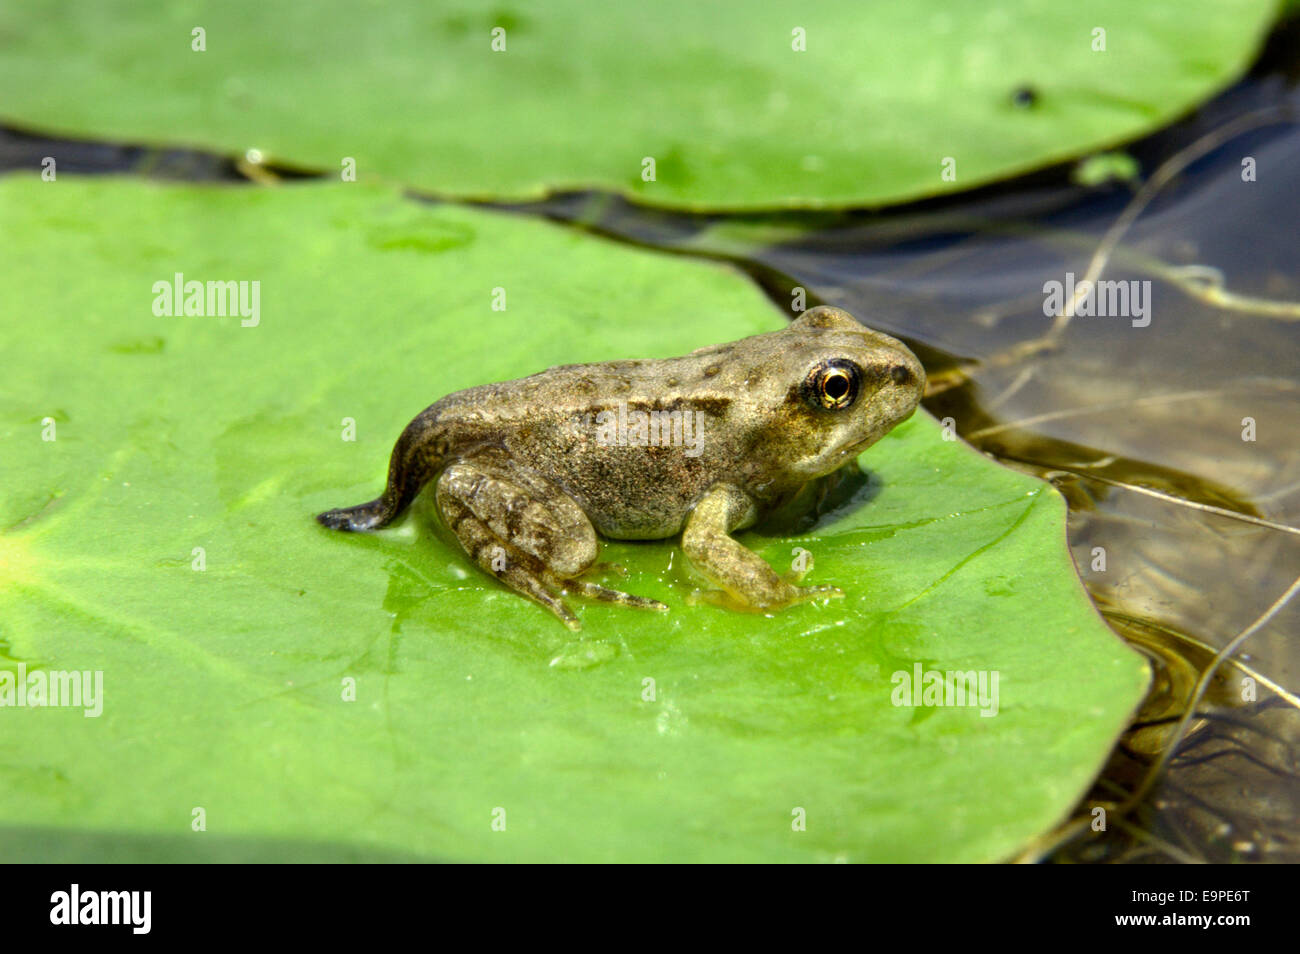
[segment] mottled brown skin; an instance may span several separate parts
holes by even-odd
[[[616,539],[659,539],[678,535],[693,565],[744,607],[773,610],[821,595],[843,595],[832,587],[803,587],[776,574],[766,562],[729,536],[793,499],[806,485],[854,461],[859,453],[913,413],[924,390],[924,368],[901,342],[866,328],[841,309],[823,306],[806,311],[786,329],[706,348],[680,358],[561,366],[518,380],[476,387],[449,395],[421,412],[403,431],[391,456],[387,489],[376,501],[318,515],[326,527],[355,531],[384,527],[404,511],[425,484],[436,479],[438,511],[474,561],[515,590],[545,606],[573,630],[580,624],[558,596],[562,591],[662,611],[663,604],[578,580],[598,559],[597,534]],[[611,444],[599,426],[601,412],[616,412],[621,401],[630,410],[695,412],[701,427],[696,448]]]

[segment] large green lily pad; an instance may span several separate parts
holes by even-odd
[[[244,190],[23,177],[0,181],[0,229],[22,237],[0,262],[6,385],[0,409],[0,669],[103,671],[102,715],[64,708],[0,708],[0,841],[9,857],[227,858],[360,857],[653,860],[999,860],[1062,817],[1086,788],[1146,687],[1146,664],[1107,629],[1078,585],[1064,542],[1062,499],[1047,485],[992,464],[919,414],[863,456],[872,480],[804,536],[744,538],[779,567],[801,546],[815,558],[810,581],[840,585],[848,597],[764,618],[687,601],[694,587],[675,542],[608,545],[605,556],[630,568],[626,589],[666,601],[667,615],[583,604],[580,637],[471,567],[439,529],[427,501],[394,530],[350,536],[319,528],[313,514],[375,494],[395,435],[414,413],[445,392],[570,361],[665,355],[778,327],[782,320],[748,281],[725,269],[612,244],[534,220],[413,202],[385,189],[343,185]],[[153,284],[181,272],[187,279],[260,281],[260,319],[155,316]],[[998,672],[999,709],[894,706],[894,675],[915,668]],[[496,287],[507,291],[505,312],[490,308]],[[343,441],[344,418],[355,420],[356,441]]]
[[[65,135],[200,146],[238,155],[255,148],[268,158],[341,174],[345,157],[355,158],[361,180],[386,177],[446,195],[522,199],[555,189],[599,187],[667,206],[741,209],[877,205],[963,189],[1105,147],[1156,130],[1235,80],[1248,66],[1277,9],[1274,0],[1097,0],[1086,5],[1029,0],[782,4],[679,0],[594,7],[588,0],[548,0],[546,4],[329,0],[298,4],[245,0],[196,0],[159,5],[155,0],[30,0],[1,9],[0,115],[10,121]],[[504,28],[505,50],[492,50],[494,28]],[[654,160],[654,182],[643,177],[647,157]],[[203,52],[192,49],[202,28]]]

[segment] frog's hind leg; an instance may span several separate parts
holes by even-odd
[[[577,502],[544,476],[514,463],[503,449],[487,448],[446,468],[437,484],[437,502],[442,518],[474,561],[508,586],[547,608],[571,629],[580,629],[578,622],[560,597],[564,589],[583,596],[636,607],[667,609],[661,604],[576,579],[594,566],[599,549],[594,528]]]
[[[580,630],[581,624],[564,602],[543,583],[541,564],[533,558],[528,558],[499,538],[458,499],[446,498],[440,491],[438,502],[439,508],[452,531],[471,558],[481,568],[497,577],[507,586],[546,608],[571,630]]]

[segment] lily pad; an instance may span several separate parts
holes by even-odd
[[[331,0],[292,5],[254,0],[195,0],[161,5],[151,0],[33,0],[1,9],[3,119],[62,135],[199,146],[342,174],[350,158],[363,182],[382,176],[448,196],[526,200],[552,190],[598,187],[664,206],[736,209],[881,205],[963,189],[1111,146],[1161,127],[1233,82],[1248,66],[1277,10],[1275,0],[1095,0],[1086,7],[1035,0],[900,2],[833,0],[810,6],[681,0],[593,7],[585,0],[487,6],[470,0],[435,4]]]
[[[603,557],[628,566],[627,590],[667,602],[668,614],[577,604],[586,628],[579,637],[473,568],[439,528],[425,495],[401,525],[373,535],[341,535],[317,526],[315,512],[366,498],[381,486],[389,447],[408,418],[444,392],[565,362],[664,356],[778,327],[782,319],[747,280],[724,268],[613,244],[536,220],[410,201],[387,189],[337,185],[238,190],[60,178],[0,181],[4,233],[23,236],[0,262],[7,386],[0,407],[0,672],[101,671],[101,715],[70,708],[0,707],[0,823],[7,857],[52,858],[87,849],[125,859],[387,857],[502,860],[999,860],[1064,816],[1091,781],[1147,685],[1146,664],[1102,623],[1079,585],[1064,543],[1064,502],[1048,485],[997,466],[920,413],[862,456],[871,478],[803,535],[743,537],[780,568],[802,547],[815,561],[808,582],[840,585],[847,597],[760,617],[690,602],[693,585],[675,541],[609,544]],[[261,282],[259,318],[156,315],[154,285],[184,279]],[[895,705],[896,673],[996,671],[997,707]]]

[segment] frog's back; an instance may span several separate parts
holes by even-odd
[[[656,539],[678,534],[693,503],[737,461],[747,459],[727,421],[736,396],[715,383],[708,355],[690,355],[683,358],[558,366],[522,379],[475,387],[448,396],[425,411],[431,424],[450,437],[452,457],[487,443],[504,447],[515,462],[554,481],[580,504],[600,533],[611,538]],[[637,431],[638,420],[645,423],[645,432]]]

